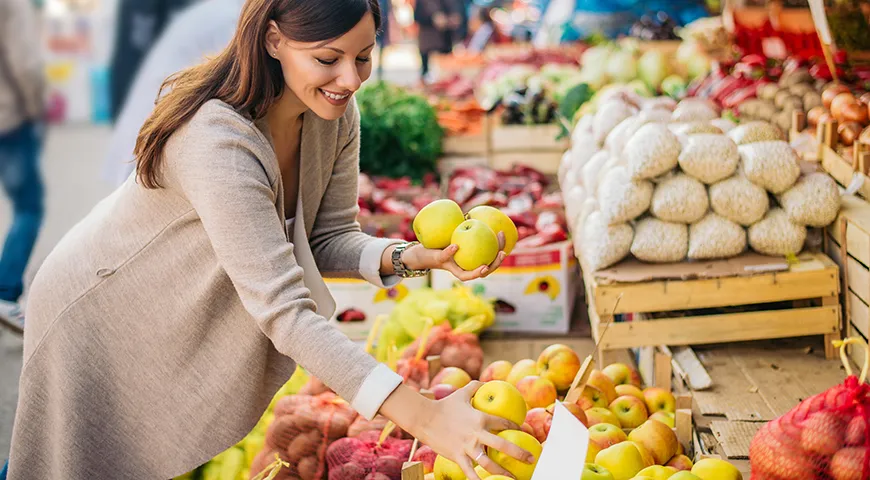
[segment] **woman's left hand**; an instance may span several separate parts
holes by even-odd
[[[499,267],[507,255],[503,250],[505,245],[505,238],[503,232],[498,232],[499,252],[491,264],[482,266],[472,271],[463,270],[455,261],[453,257],[460,248],[456,245],[451,245],[442,250],[432,249],[427,249],[421,245],[416,245],[403,252],[403,261],[408,267],[416,270],[435,269],[445,270],[451,273],[462,282],[486,277]]]

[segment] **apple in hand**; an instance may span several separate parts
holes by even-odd
[[[601,466],[597,465],[593,463],[587,463],[584,467],[581,476],[580,480],[614,480],[613,475],[605,468]]]
[[[489,206],[479,206],[471,209],[468,213],[468,218],[481,221],[491,228],[494,233],[503,232],[505,239],[505,243],[504,250],[507,255],[511,253],[518,240],[518,231],[513,221],[504,213],[499,209]]]
[[[536,465],[542,451],[542,444],[532,436],[527,433],[516,430],[504,430],[497,435],[523,449],[534,457],[534,461],[530,465],[507,455],[492,448],[487,447],[487,454],[492,460],[510,473],[518,480],[531,480]]]
[[[604,393],[607,399],[608,405],[614,401],[618,396],[615,389],[615,386],[611,380],[599,370],[593,370],[590,375],[587,384],[595,387]]]
[[[637,398],[643,402],[645,402],[645,398],[642,390],[638,387],[631,385],[621,384],[623,385],[616,385],[615,390],[618,396],[630,395]]]
[[[613,476],[615,480],[630,480],[646,467],[643,457],[634,444],[627,442],[623,442],[612,446],[599,452],[594,463],[608,470]]]
[[[537,362],[537,373],[538,375],[551,381],[556,387],[557,391],[564,391],[569,389],[582,364],[579,357],[570,347],[560,344],[548,346],[540,355]]]
[[[615,363],[605,367],[602,371],[612,381],[615,386],[624,385],[632,385],[639,388],[642,386],[640,374],[634,369],[623,363]]]
[[[693,468],[693,463],[690,458],[683,454],[677,454],[666,463],[666,466],[672,467],[679,471],[689,471]]]
[[[495,261],[499,252],[499,242],[498,238],[491,228],[479,220],[466,220],[457,227],[453,233],[451,243],[459,247],[454,256],[454,260],[459,267],[466,271],[472,271],[482,266],[488,265]]]
[[[610,404],[609,408],[616,416],[619,420],[622,427],[630,429],[638,427],[645,422],[648,418],[645,404],[635,397],[627,396],[620,397]]]
[[[481,374],[480,381],[485,383],[494,380],[507,380],[513,366],[509,361],[500,360],[492,363],[485,368]]]
[[[493,476],[482,467],[478,465],[479,466],[476,466],[474,470],[477,475],[482,479],[487,478],[493,478],[502,477],[500,476]]]
[[[447,199],[441,199],[430,203],[420,210],[414,219],[412,227],[417,239],[425,248],[442,250],[451,245],[452,237],[458,226],[464,222],[465,218],[459,205],[454,201]]]
[[[679,442],[674,431],[663,423],[653,420],[649,420],[628,434],[628,440],[637,442],[647,449],[652,456],[655,464],[662,465],[672,458],[677,453]]]
[[[658,421],[666,425],[671,428],[675,428],[675,414],[670,412],[660,411],[656,412],[649,417],[650,420]]]
[[[528,376],[533,376],[537,374],[537,365],[535,361],[530,359],[523,359],[514,364],[506,380],[509,383],[516,385],[519,381]]]
[[[459,465],[439,455],[434,462],[433,472],[436,480],[466,480],[467,478]]]
[[[590,443],[593,443],[604,449],[627,440],[627,434],[619,427],[615,425],[604,423],[600,423],[589,427]]]
[[[527,409],[526,402],[519,390],[512,385],[504,381],[491,381],[482,385],[477,391],[472,399],[472,407],[487,414],[497,416],[511,421],[518,425],[522,425],[526,419]]]
[[[663,411],[675,413],[676,407],[676,399],[672,393],[664,389],[657,387],[651,387],[643,391],[645,400],[649,414],[653,414],[659,411]]]
[[[606,408],[599,407],[595,407],[585,411],[590,427],[599,424],[604,423],[613,425],[622,428],[619,420],[613,412]]]
[[[528,376],[519,381],[516,387],[525,399],[526,403],[529,408],[546,408],[557,400],[557,391],[555,385],[548,379],[536,376]]]
[[[457,389],[461,389],[470,383],[472,379],[470,375],[462,369],[457,367],[446,367],[439,372],[432,380],[432,385],[438,385],[442,384],[451,385]]]
[[[734,466],[725,460],[709,458],[698,461],[692,468],[691,473],[699,477],[703,480],[743,480],[741,472]]]
[[[645,476],[650,478],[653,480],[666,480],[678,471],[675,468],[658,465],[654,465],[646,468],[642,470],[638,473],[638,476]]]
[[[586,385],[576,403],[579,407],[585,411],[595,407],[608,408],[609,403],[605,394],[595,387]]]

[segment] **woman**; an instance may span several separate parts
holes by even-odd
[[[334,305],[319,274],[353,276],[384,285],[427,268],[444,268],[466,280],[493,272],[505,255],[473,272],[461,271],[452,260],[456,246],[440,251],[365,236],[356,222],[359,133],[359,115],[352,96],[371,72],[370,58],[380,18],[376,0],[250,0],[244,5],[236,35],[222,55],[178,75],[143,127],[136,145],[137,172],[66,235],[39,270],[31,288],[19,402],[10,459],[10,479],[168,478],[189,471],[240,440],[253,427],[276,391],[293,373],[296,360],[370,419],[379,412],[443,455],[456,461],[472,480],[474,460],[491,472],[503,472],[483,454],[485,445],[530,462],[531,455],[490,432],[517,426],[469,407],[477,383],[439,402],[423,398],[326,322]]]
[[[430,58],[433,53],[448,54],[452,51],[457,29],[461,21],[459,0],[416,0],[414,13],[415,19],[419,26],[418,46],[421,57],[421,77],[424,82],[428,80],[430,65]]]

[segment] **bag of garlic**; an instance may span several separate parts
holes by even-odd
[[[731,176],[737,169],[740,158],[737,145],[725,135],[700,133],[689,135],[683,148],[678,160],[680,168],[687,174],[706,184],[712,184]]]
[[[738,147],[744,173],[749,180],[775,194],[782,193],[794,185],[800,174],[799,158],[791,146],[786,141],[765,141],[743,145]]]
[[[729,178],[718,182],[711,186],[709,190],[710,203],[713,211],[731,221],[744,226],[750,226],[763,218],[769,207],[770,202],[767,192],[759,186],[751,182],[743,175],[739,173]]]
[[[803,248],[807,235],[806,227],[793,223],[783,209],[777,208],[772,208],[763,219],[749,228],[748,234],[750,246],[757,252],[765,255],[778,256],[797,255]]]
[[[651,263],[669,263],[678,262],[686,258],[688,247],[688,228],[686,224],[666,222],[652,217],[647,217],[638,221],[635,227],[635,233],[630,252],[639,260]]]
[[[582,243],[575,246],[576,251],[582,252],[582,257],[587,266],[595,271],[609,267],[625,259],[630,253],[634,232],[631,226],[626,223],[615,225],[609,225],[600,212],[593,212],[586,219],[583,225]],[[579,235],[574,241],[580,240]]]
[[[795,224],[820,228],[828,226],[835,221],[841,205],[841,200],[839,188],[834,180],[828,175],[824,173],[812,173],[799,179],[797,183],[779,197],[779,201],[791,221]]]
[[[667,177],[656,185],[651,201],[650,212],[659,219],[668,222],[688,224],[698,221],[706,214],[709,206],[707,190],[701,182],[682,173],[678,173]]]
[[[627,163],[628,172],[632,179],[650,179],[663,175],[677,166],[682,147],[679,139],[665,124],[655,123],[648,123],[639,129],[631,138],[625,146],[623,154]]]
[[[635,219],[647,211],[650,205],[654,188],[652,183],[646,180],[632,180],[624,167],[618,166],[612,168],[605,176],[598,190],[598,201],[601,215],[605,221],[612,225],[628,222]]]
[[[689,227],[689,239],[688,258],[694,260],[707,260],[729,258],[741,254],[746,248],[746,233],[743,227],[711,211],[702,219]]]

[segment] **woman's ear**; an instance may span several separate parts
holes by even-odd
[[[275,58],[278,58],[283,37],[277,24],[274,20],[270,20],[268,24],[265,40],[265,46],[269,55]]]

